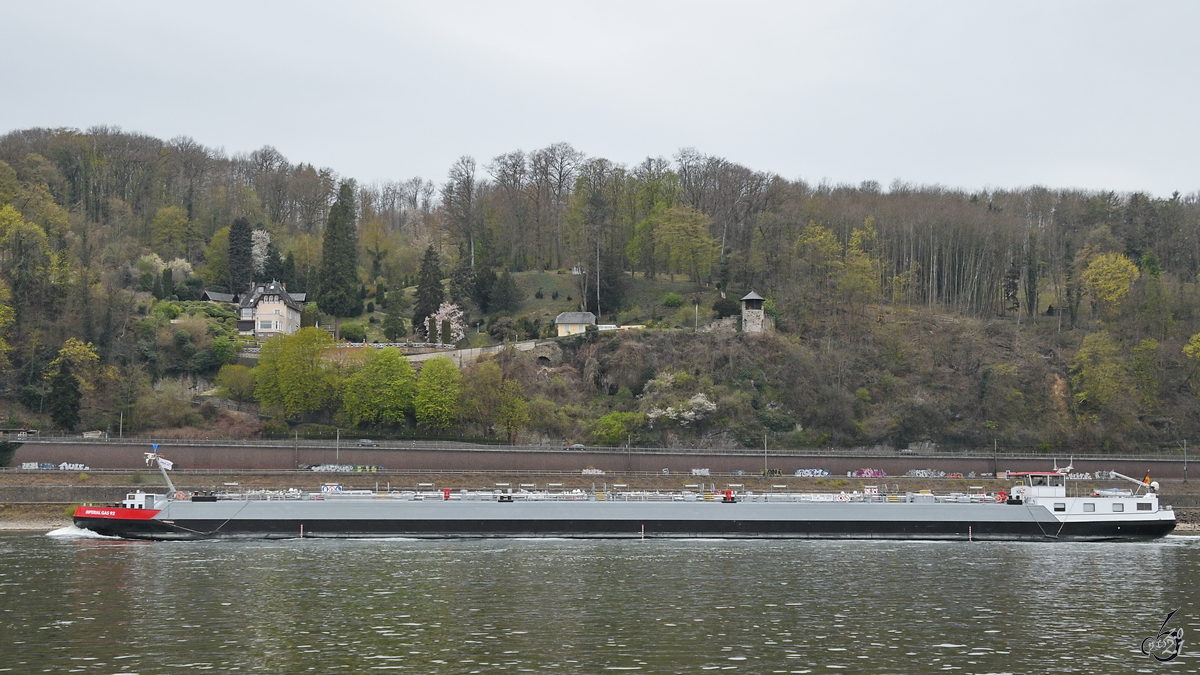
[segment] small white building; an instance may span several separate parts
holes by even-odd
[[[596,325],[596,315],[590,312],[563,312],[556,317],[555,322],[557,329],[557,334],[559,337],[579,334],[585,332],[588,325]]]

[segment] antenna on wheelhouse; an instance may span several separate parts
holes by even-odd
[[[1065,475],[1070,474],[1073,469],[1073,455],[1069,461],[1069,465],[1060,469],[1057,465],[1057,459],[1054,460],[1054,472]]]

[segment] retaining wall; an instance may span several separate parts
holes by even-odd
[[[1008,458],[940,456],[936,454],[911,456],[888,455],[844,457],[782,453],[750,454],[743,452],[690,454],[685,451],[644,453],[593,449],[536,451],[507,449],[502,446],[459,448],[371,448],[348,446],[225,445],[209,443],[160,444],[159,451],[182,469],[248,469],[285,470],[320,464],[376,465],[393,470],[416,471],[483,471],[496,470],[577,472],[587,468],[616,472],[622,471],[688,473],[693,469],[708,469],[714,473],[760,473],[765,466],[791,476],[797,469],[823,469],[835,476],[845,476],[846,472],[868,468],[884,471],[889,476],[901,476],[911,470],[923,469],[976,474],[1010,471],[1043,471],[1053,468],[1053,458]],[[25,444],[18,448],[10,466],[20,467],[22,463],[79,463],[94,469],[146,469],[144,454],[152,449],[145,443],[106,442],[102,443],[41,442]],[[1140,479],[1148,470],[1155,479],[1186,478],[1182,459],[1121,459],[1074,459],[1075,472],[1114,470]],[[1200,471],[1192,470],[1193,476],[1200,480]]]

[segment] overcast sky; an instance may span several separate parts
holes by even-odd
[[[1199,3],[1193,2],[658,2],[254,2],[77,2],[0,0],[5,67],[0,132],[32,127],[113,125],[167,139],[182,135],[233,154],[272,144],[292,162],[308,162],[366,182],[424,177],[441,183],[455,158],[472,154],[482,166],[499,153],[565,141],[586,153],[629,165],[688,147],[791,179],[857,184],[862,181],[928,183],[971,189],[1033,185],[1152,192],[1159,196],[1200,191]]]

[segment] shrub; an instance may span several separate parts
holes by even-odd
[[[168,301],[160,301],[154,305],[152,312],[154,316],[162,319],[171,320],[178,318],[181,312],[179,305]]]
[[[741,309],[738,301],[732,298],[727,297],[725,298],[720,298],[713,304],[712,308],[717,318],[724,318],[740,314]]]
[[[515,340],[520,339],[522,330],[518,327],[517,321],[508,316],[499,316],[494,319],[487,328],[488,333],[496,340],[501,341]]]
[[[366,338],[366,329],[362,324],[356,323],[347,323],[340,326],[340,336],[344,339],[350,342],[365,342]]]
[[[219,414],[219,409],[210,401],[205,401],[199,408],[199,413],[203,419],[210,421],[217,418]]]
[[[682,306],[684,302],[684,298],[677,293],[671,292],[666,295],[663,301],[664,306],[672,308],[677,308]]]
[[[279,420],[269,420],[263,424],[262,431],[264,437],[269,438],[287,438],[291,436],[290,428],[286,422]]]
[[[611,446],[617,446],[639,440],[639,433],[645,422],[645,417],[642,413],[630,412],[611,412],[595,420],[590,426],[590,431],[593,439],[602,445]]]
[[[370,314],[375,312],[375,304],[373,301],[369,301],[366,306],[366,312]]]
[[[191,405],[187,388],[177,381],[160,381],[158,390],[152,391],[140,397],[137,401],[131,415],[126,417],[127,428],[141,429],[183,427],[193,425],[199,420],[199,416]]]
[[[219,370],[214,383],[219,389],[221,395],[239,402],[248,402],[254,400],[255,376],[251,369],[245,366],[237,365],[225,365]]]
[[[311,424],[304,428],[302,432],[303,436],[307,438],[322,439],[327,439],[336,438],[337,434],[337,428],[332,426],[319,424]]]
[[[211,351],[212,355],[215,361],[220,364],[232,364],[236,362],[240,348],[232,343],[227,337],[223,336],[214,339]]]

